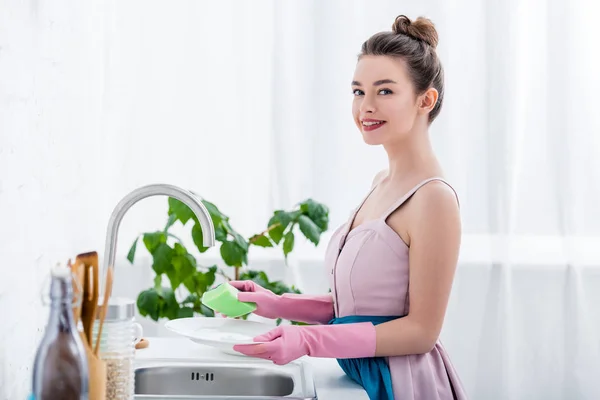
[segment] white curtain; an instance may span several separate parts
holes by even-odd
[[[311,197],[331,207],[331,227],[343,222],[366,191],[374,174],[387,165],[383,150],[364,145],[350,115],[352,73],[362,41],[375,32],[389,29],[396,15],[427,16],[435,22],[440,36],[438,51],[446,71],[446,95],[443,111],[432,127],[433,143],[461,199],[464,233],[461,260],[443,337],[472,399],[597,399],[600,394],[596,380],[600,373],[600,314],[597,309],[600,280],[600,117],[600,53],[598,49],[600,4],[584,0],[485,1],[479,0],[400,2],[389,0],[232,1],[112,1],[33,3],[1,7],[0,68],[17,73],[18,79],[0,78],[4,97],[0,126],[3,149],[21,147],[32,151],[21,172],[42,182],[37,195],[64,203],[46,218],[67,242],[103,250],[105,224],[114,205],[129,191],[145,183],[166,182],[192,189],[219,205],[239,231],[249,235],[263,229],[272,211]],[[165,199],[146,200],[130,211],[122,226],[119,244],[120,261],[137,233],[163,227]],[[293,256],[293,276],[306,292],[327,290],[320,262],[326,239],[318,249],[301,242]],[[64,224],[75,215],[89,229],[84,235]],[[20,181],[2,171],[7,197]],[[38,171],[27,170],[39,153],[47,163]],[[15,162],[3,153],[0,170],[9,171]],[[29,100],[27,114],[18,114],[20,96]],[[19,227],[14,243],[31,234]],[[46,154],[42,146],[70,150]],[[74,167],[88,172],[78,178],[70,174]],[[19,34],[24,48],[10,41]],[[58,157],[69,153],[74,165]],[[59,254],[49,241],[47,252]],[[37,205],[32,196],[25,204]]]
[[[309,195],[331,206],[333,225],[341,223],[369,185],[373,174],[387,165],[383,151],[364,145],[350,117],[351,94],[349,86],[360,45],[373,32],[390,28],[395,14],[426,15],[436,23],[440,36],[439,53],[446,69],[447,93],[442,115],[432,128],[433,143],[461,197],[466,235],[512,235],[542,237],[599,236],[600,209],[594,206],[600,198],[600,161],[598,153],[600,146],[597,92],[600,86],[596,73],[600,58],[593,39],[599,34],[594,20],[600,7],[582,0],[567,4],[563,0],[515,2],[457,1],[450,5],[441,1],[398,6],[395,1],[260,1],[249,4],[240,1],[167,3],[159,1],[106,2],[104,68],[97,66],[95,77],[104,80],[100,118],[106,137],[104,152],[129,161],[126,166],[103,166],[114,179],[115,191],[123,192],[147,181],[170,181],[197,190],[232,212],[244,231],[264,223],[274,207],[289,207]],[[567,248],[568,258],[578,257]]]

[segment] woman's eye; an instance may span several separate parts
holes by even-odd
[[[356,90],[353,90],[353,94],[356,96],[359,96],[365,94],[361,91],[363,90],[358,89],[354,89]]]
[[[392,91],[388,89],[382,89],[378,92],[381,94],[387,95],[392,94]]]

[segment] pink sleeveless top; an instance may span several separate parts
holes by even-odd
[[[352,214],[349,220],[335,231],[328,245],[325,256],[325,265],[330,278],[330,286],[334,300],[335,316],[339,318],[350,315],[385,316],[406,316],[409,311],[409,256],[408,247],[400,237],[386,222],[388,217],[406,201],[420,188],[429,182],[436,180],[449,184],[440,178],[430,178],[419,183],[388,209],[380,218],[367,221],[351,230],[350,229],[359,210],[377,185],[375,185]],[[459,378],[439,340],[432,351],[422,354],[388,357],[395,399],[425,400],[466,399],[466,395]]]

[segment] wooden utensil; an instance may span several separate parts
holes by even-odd
[[[113,268],[112,266],[108,268],[107,273],[105,279],[105,289],[102,306],[99,317],[99,324],[97,336],[94,349],[94,354],[97,355],[98,353],[99,347],[103,326],[107,311],[108,307],[108,303],[111,295],[112,290],[113,274]]]
[[[85,266],[80,259],[76,260],[74,264],[71,264],[69,259],[69,265],[70,265],[73,277],[73,297],[77,300],[76,305],[73,306],[73,315],[76,327],[81,317],[82,300],[84,289],[85,270]]]
[[[149,346],[149,342],[147,339],[143,338],[135,345],[135,349],[141,349],[146,348]]]
[[[107,382],[107,369],[106,362],[93,353],[91,346],[87,341],[84,332],[79,332],[83,342],[88,363],[88,374],[89,400],[106,400]]]
[[[85,268],[84,288],[83,299],[81,307],[81,319],[83,324],[85,336],[91,348],[92,344],[92,338],[93,325],[96,317],[96,312],[98,300],[98,256],[97,252],[82,253],[76,257],[76,263],[78,259],[84,264]]]

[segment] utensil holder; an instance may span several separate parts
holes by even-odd
[[[89,380],[89,400],[106,400],[106,392],[107,380],[106,363],[94,354],[85,336],[84,332],[79,332],[81,338],[84,346],[88,362]]]

